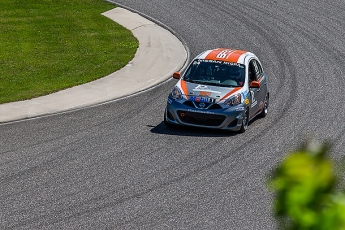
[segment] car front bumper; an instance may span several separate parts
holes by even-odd
[[[169,98],[166,108],[165,115],[165,121],[171,124],[178,125],[190,126],[206,128],[219,129],[237,131],[241,128],[245,109],[244,105],[240,105],[223,109],[208,109],[194,108],[183,104]]]

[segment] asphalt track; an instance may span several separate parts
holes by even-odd
[[[255,120],[244,134],[229,133],[187,128],[168,130],[161,121],[167,96],[176,80],[172,80],[140,94],[98,106],[63,114],[8,124],[0,125],[1,133],[1,194],[0,229],[262,229],[277,229],[271,214],[272,195],[266,188],[265,182],[269,173],[288,151],[294,148],[309,134],[320,140],[330,139],[334,141],[332,155],[336,160],[344,157],[344,94],[345,39],[342,32],[345,27],[345,2],[338,0],[329,2],[299,1],[294,0],[280,1],[170,1],[154,0],[148,1],[132,0],[116,2],[157,20],[171,29],[186,42],[192,57],[205,49],[217,47],[232,47],[250,50],[259,56],[270,78],[271,97],[269,114],[266,118]]]

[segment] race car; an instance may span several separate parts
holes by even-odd
[[[164,124],[169,127],[176,126],[190,126],[244,132],[247,130],[249,121],[258,116],[264,117],[267,115],[269,103],[269,95],[268,80],[261,63],[256,55],[251,52],[241,50],[222,48],[208,50],[203,52],[193,59],[186,70],[183,75],[179,72],[173,73],[173,78],[179,79],[169,95],[164,114]]]

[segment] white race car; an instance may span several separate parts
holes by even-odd
[[[209,50],[202,53],[193,59],[182,77],[178,71],[174,73],[173,78],[179,79],[172,91],[169,95],[164,115],[164,122],[166,126],[180,125],[211,128],[245,132],[248,127],[249,121],[258,115],[264,117],[267,115],[269,102],[269,93],[267,77],[259,60],[253,53],[247,51],[222,48]]]

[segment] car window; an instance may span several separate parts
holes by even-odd
[[[248,69],[249,79],[251,81],[255,81],[257,80],[256,76],[257,76],[256,72],[257,70],[257,66],[255,66],[254,61],[256,60],[251,60],[249,63]]]
[[[252,59],[249,64],[249,75],[250,81],[257,81],[259,77],[260,77],[263,72],[262,68],[260,64],[256,59]]]
[[[262,73],[262,68],[260,64],[257,60],[253,60],[253,63],[255,70],[256,79],[260,78],[259,77]]]
[[[209,60],[205,60],[202,59],[198,60],[194,60],[189,67],[186,72],[183,78],[186,81],[195,83],[200,84],[206,84],[219,86],[230,87],[234,87],[243,86],[244,82],[245,70],[245,66],[241,64],[221,61]]]
[[[263,73],[262,67],[258,61],[256,60],[255,59],[255,63],[257,67],[257,75],[259,75]]]

